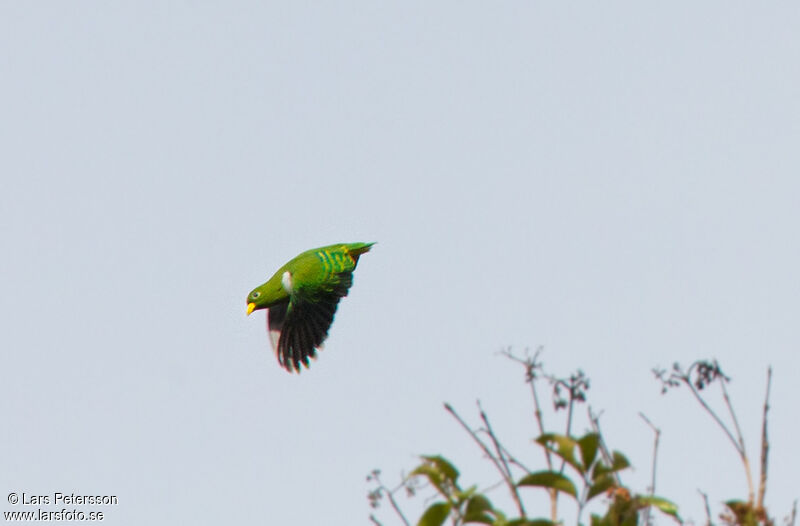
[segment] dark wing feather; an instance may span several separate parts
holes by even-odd
[[[316,351],[327,337],[340,297],[333,295],[329,295],[314,302],[304,301],[293,304],[287,315],[278,341],[277,352],[279,363],[290,372],[296,371],[300,372],[302,364],[308,367],[310,358],[316,358]]]
[[[316,358],[316,351],[326,339],[341,297],[347,296],[348,290],[352,284],[352,274],[348,272],[339,274],[339,279],[326,290],[319,292],[313,299],[299,294],[293,295],[289,303],[269,308],[268,323],[273,342],[277,339],[275,348],[279,364],[290,372],[300,372],[302,365],[309,367],[309,358]]]

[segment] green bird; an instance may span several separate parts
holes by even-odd
[[[267,326],[273,348],[281,365],[290,372],[301,371],[301,364],[309,368],[309,358],[316,358],[316,350],[321,348],[332,322],[340,299],[347,295],[352,283],[352,274],[356,267],[360,256],[369,250],[374,243],[341,243],[309,250],[298,255],[283,266],[265,283],[255,288],[247,297],[247,315],[258,309],[268,309]]]

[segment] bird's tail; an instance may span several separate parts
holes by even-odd
[[[357,263],[360,255],[369,251],[371,247],[375,242],[366,243],[362,243],[352,243],[346,244],[347,250],[356,263]]]

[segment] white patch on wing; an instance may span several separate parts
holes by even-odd
[[[289,271],[285,271],[282,275],[281,280],[282,285],[284,289],[288,294],[292,294],[293,289],[292,284],[292,277]]]
[[[267,320],[267,328],[270,342],[277,356],[279,339],[285,322],[288,304],[280,304],[272,307],[268,309]]]
[[[280,336],[281,332],[280,330],[270,329],[268,332],[272,347],[277,356],[278,343]]]

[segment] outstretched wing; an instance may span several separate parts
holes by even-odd
[[[327,337],[340,299],[346,295],[352,283],[352,275],[348,272],[340,274],[336,283],[317,291],[314,295],[307,295],[298,290],[291,297],[290,302],[269,308],[267,319],[270,338],[280,364],[290,372],[301,372],[301,364],[308,368],[310,358],[316,358],[316,352]]]

